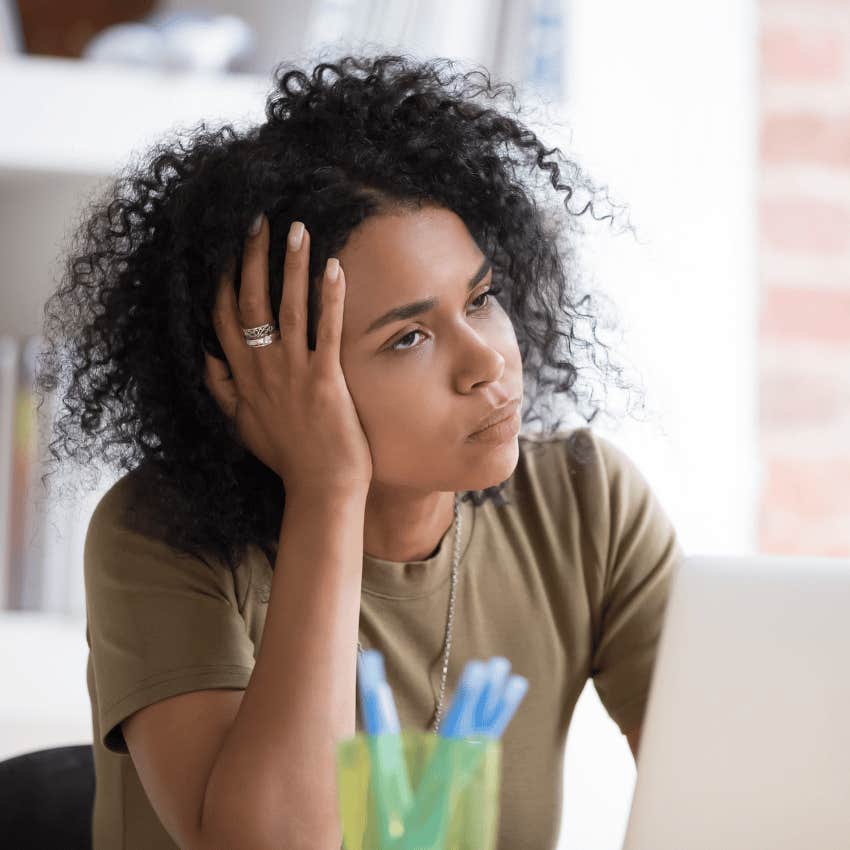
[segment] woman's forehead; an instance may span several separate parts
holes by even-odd
[[[445,208],[432,207],[409,212],[376,215],[367,219],[356,228],[338,254],[349,284],[366,295],[380,294],[388,284],[395,290],[405,280],[411,281],[414,289],[420,284],[439,283],[443,275],[448,281],[475,269],[482,259],[481,252],[460,217]]]
[[[410,302],[429,298],[446,299],[452,297],[465,298],[466,282],[480,270],[484,257],[461,219],[453,212],[438,207],[408,212],[376,215],[365,220],[352,234],[345,246],[338,254],[346,279],[345,326],[350,339],[361,339],[380,314]]]

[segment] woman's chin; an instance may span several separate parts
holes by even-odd
[[[515,438],[498,444],[492,443],[475,447],[476,457],[474,461],[466,464],[468,474],[464,474],[464,490],[482,490],[499,485],[513,474],[519,457],[519,441]]]

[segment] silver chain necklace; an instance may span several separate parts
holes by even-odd
[[[452,628],[454,616],[455,594],[458,567],[460,555],[461,521],[458,498],[455,493],[454,502],[454,544],[449,608],[444,647],[444,660],[440,693],[434,716],[428,725],[434,724],[434,733],[438,732],[442,716],[442,710],[452,639]],[[364,651],[358,639],[358,654]]]

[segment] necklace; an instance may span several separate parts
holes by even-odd
[[[452,628],[454,616],[455,593],[457,576],[457,571],[460,554],[461,520],[457,495],[455,493],[454,502],[454,542],[449,609],[444,644],[444,660],[440,693],[438,701],[435,707],[435,713],[428,725],[434,724],[434,733],[438,732],[442,716],[442,710],[452,638]],[[358,654],[362,653],[362,647],[358,639]]]

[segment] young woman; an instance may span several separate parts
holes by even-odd
[[[485,73],[452,73],[450,63],[386,55],[318,64],[310,74],[280,65],[263,124],[248,131],[196,129],[189,140],[160,146],[94,206],[47,313],[40,387],[51,392],[68,379],[52,452],[83,464],[97,455],[122,473],[90,518],[85,550],[88,663],[97,783],[93,822],[95,850],[332,849],[340,845],[334,743],[361,730],[356,704],[357,647],[381,650],[403,727],[436,730],[466,661],[505,655],[530,688],[504,736],[498,850],[554,848],[560,824],[564,744],[574,706],[588,678],[635,751],[671,578],[682,554],[672,525],[635,464],[588,426],[565,428],[548,405],[560,393],[589,424],[598,411],[579,379],[589,371],[622,372],[602,357],[575,256],[578,213],[568,207],[573,191],[593,188],[574,166],[515,118],[512,86],[494,86]],[[520,423],[542,420],[543,431],[521,434]],[[594,336],[580,336],[587,318]]]

